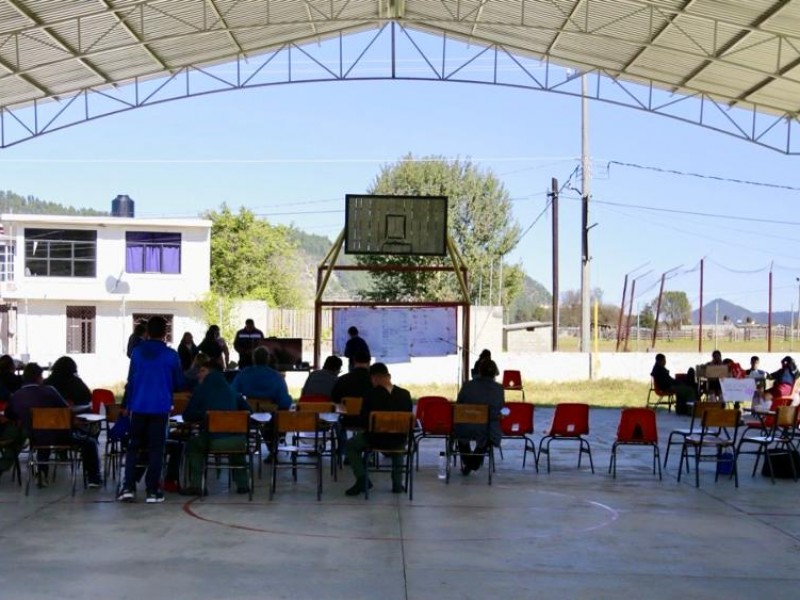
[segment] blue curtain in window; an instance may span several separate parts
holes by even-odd
[[[126,232],[126,271],[130,273],[159,273],[176,274],[180,273],[180,261],[181,235],[176,233]]]

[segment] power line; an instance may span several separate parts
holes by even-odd
[[[616,165],[626,167],[639,169],[680,176],[697,178],[732,183],[792,191],[800,191],[800,187],[793,186],[768,182],[763,182],[718,176],[678,170],[618,161],[610,161],[606,164],[610,172],[611,165]]]

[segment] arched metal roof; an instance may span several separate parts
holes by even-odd
[[[426,31],[584,71],[595,70],[623,82],[633,82],[685,96],[700,95],[724,104],[796,122],[800,113],[800,0],[0,0],[0,111],[73,95],[82,90],[100,90],[130,82],[173,74],[189,66],[211,65],[267,53],[289,45],[321,40],[346,33],[379,28],[392,19],[407,29]]]

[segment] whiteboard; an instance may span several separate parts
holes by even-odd
[[[342,356],[348,337],[347,330],[352,326],[358,327],[359,335],[367,342],[373,358],[383,362],[408,362],[411,357],[444,356],[457,353],[457,309],[453,307],[349,307],[351,308],[333,308],[333,353]]]

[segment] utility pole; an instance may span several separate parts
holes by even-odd
[[[590,304],[589,249],[588,241],[589,227],[589,216],[590,174],[588,116],[587,81],[585,73],[581,78],[582,92],[582,116],[581,120],[582,142],[581,162],[582,166],[582,220],[581,241],[582,251],[581,274],[581,325],[580,352],[588,352],[590,348]]]
[[[558,233],[559,193],[558,180],[552,177],[551,184],[551,191],[549,195],[551,199],[552,217],[552,328],[552,334],[551,341],[552,351],[555,352],[559,350],[558,339],[558,332],[560,323],[559,304],[559,252]]]

